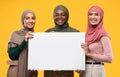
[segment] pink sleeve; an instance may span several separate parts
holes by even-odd
[[[102,44],[103,48],[103,54],[102,55],[100,54],[93,54],[94,58],[94,59],[99,61],[111,63],[113,58],[112,49],[109,37],[102,37],[100,40]]]

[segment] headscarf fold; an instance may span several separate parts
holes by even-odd
[[[99,41],[102,36],[108,36],[108,34],[104,28],[103,25],[103,21],[104,13],[102,9],[98,6],[93,6],[89,9],[88,14],[89,16],[89,13],[93,12],[97,12],[100,16],[100,22],[95,26],[97,27],[94,27],[90,24],[89,19],[88,17],[88,26],[86,34],[85,38],[86,36],[86,39],[85,40],[88,45],[89,45],[94,42]]]

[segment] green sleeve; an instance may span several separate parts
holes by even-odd
[[[16,47],[11,47],[8,49],[8,53],[11,60],[18,60],[19,56],[19,55],[22,51],[26,44],[26,41],[24,39],[21,44]]]

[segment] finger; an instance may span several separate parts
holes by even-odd
[[[29,35],[29,39],[33,38],[33,35]]]

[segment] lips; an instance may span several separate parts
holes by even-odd
[[[60,23],[65,21],[62,19],[55,19],[57,20],[55,21]]]
[[[61,20],[56,21],[60,23],[64,21]]]
[[[30,26],[34,26],[34,23],[29,23],[26,25]]]
[[[96,19],[90,19],[91,22],[96,22],[98,20]]]
[[[90,21],[93,23],[97,21],[95,20]]]

